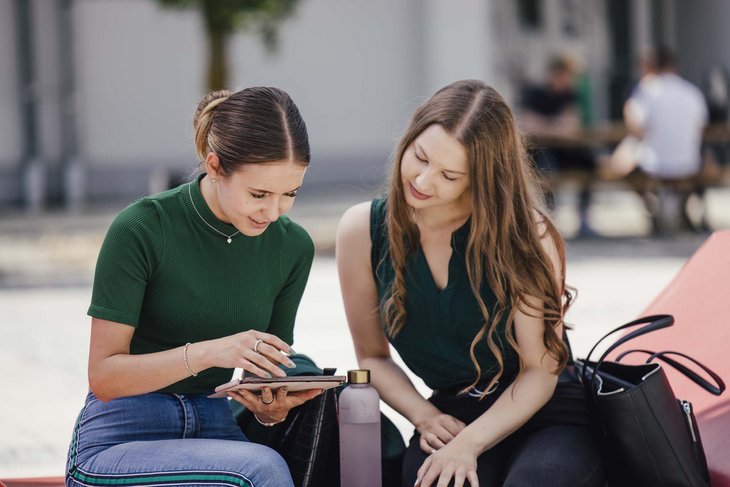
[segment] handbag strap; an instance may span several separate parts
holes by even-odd
[[[596,362],[589,382],[585,380],[589,367],[583,367],[582,376],[585,385],[589,385],[592,390],[600,367],[611,352],[623,344],[639,336],[661,329],[671,327],[674,323],[673,315],[661,314],[659,315],[651,315],[634,320],[618,327],[606,334],[594,344],[584,361],[586,365],[590,362],[590,358],[597,347],[604,339],[616,332],[632,327],[640,325],[646,325],[625,335],[611,345]]]
[[[649,355],[646,361],[647,364],[653,362],[656,358],[670,365],[696,384],[707,391],[718,396],[722,394],[726,388],[725,384],[719,375],[697,360],[692,357],[682,353],[674,351],[666,351],[656,352],[640,349],[636,349],[623,352],[615,358],[617,362],[627,355],[633,353],[644,353]],[[667,356],[668,355],[675,355],[680,356],[693,363],[701,369],[714,380],[715,384],[713,384],[686,366]]]

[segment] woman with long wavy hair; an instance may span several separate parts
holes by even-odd
[[[510,107],[495,90],[478,80],[457,81],[440,90],[416,111],[397,148],[388,189],[383,197],[351,207],[342,218],[337,236],[337,263],[347,318],[360,366],[371,370],[372,383],[384,400],[416,427],[404,459],[403,485],[473,486],[603,486],[603,469],[585,396],[571,374],[570,352],[562,320],[572,297],[565,284],[565,246],[562,238],[544,209],[540,190]],[[409,369],[435,391],[429,399],[423,398],[390,355],[391,343]]]

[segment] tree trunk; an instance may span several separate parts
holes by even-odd
[[[228,43],[229,35],[225,33],[208,31],[208,45],[209,49],[208,56],[208,75],[207,84],[210,91],[226,89],[228,84]]]

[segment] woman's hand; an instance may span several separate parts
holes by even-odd
[[[417,473],[417,480],[414,487],[428,487],[434,485],[438,487],[447,487],[453,478],[455,487],[463,487],[466,479],[471,487],[478,487],[477,464],[477,454],[463,442],[456,440],[449,443],[442,448],[428,456]]]
[[[289,368],[296,367],[287,355],[292,353],[291,349],[288,344],[274,335],[254,330],[250,330],[218,339],[191,345],[190,350],[197,345],[204,345],[207,350],[205,354],[209,356],[210,367],[233,368],[240,368],[257,376],[267,378],[273,376],[284,377],[288,374],[279,367],[279,364]]]
[[[450,442],[465,427],[464,423],[452,416],[442,413],[432,416],[430,416],[416,425],[416,429],[420,434],[420,439],[419,444],[422,450],[429,454],[440,449]]]
[[[229,392],[228,396],[240,403],[255,414],[260,421],[270,423],[278,423],[285,420],[290,410],[317,396],[324,391],[321,389],[314,389],[289,393],[287,387],[281,387],[274,391],[268,387],[263,387],[259,394],[253,391],[241,390]]]

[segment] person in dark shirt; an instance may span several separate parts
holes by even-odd
[[[595,162],[592,152],[587,149],[571,147],[562,147],[554,142],[560,138],[573,139],[581,129],[581,122],[575,85],[576,69],[572,60],[564,56],[555,56],[549,64],[546,81],[543,85],[528,86],[522,95],[520,121],[523,130],[537,141],[536,147],[530,152],[537,166],[548,181],[551,189],[546,196],[549,205],[552,209],[555,203],[552,189],[555,185],[555,173],[561,171],[574,171],[580,173],[580,182],[579,209],[580,221],[579,236],[589,236],[594,234],[588,223],[587,213],[590,205],[591,185],[595,170]],[[553,140],[550,146],[543,145],[541,141],[548,138]]]
[[[572,373],[563,317],[572,297],[565,284],[565,244],[546,210],[510,107],[494,89],[477,79],[454,82],[439,91],[417,110],[397,147],[387,194],[349,209],[342,218],[337,234],[337,263],[346,314],[360,366],[371,370],[372,383],[385,402],[414,424],[415,431],[404,458],[402,485],[422,487],[433,485],[477,486],[594,487],[604,486],[603,467],[585,392]],[[409,369],[435,391],[428,400],[422,396],[391,357],[391,344]]]

